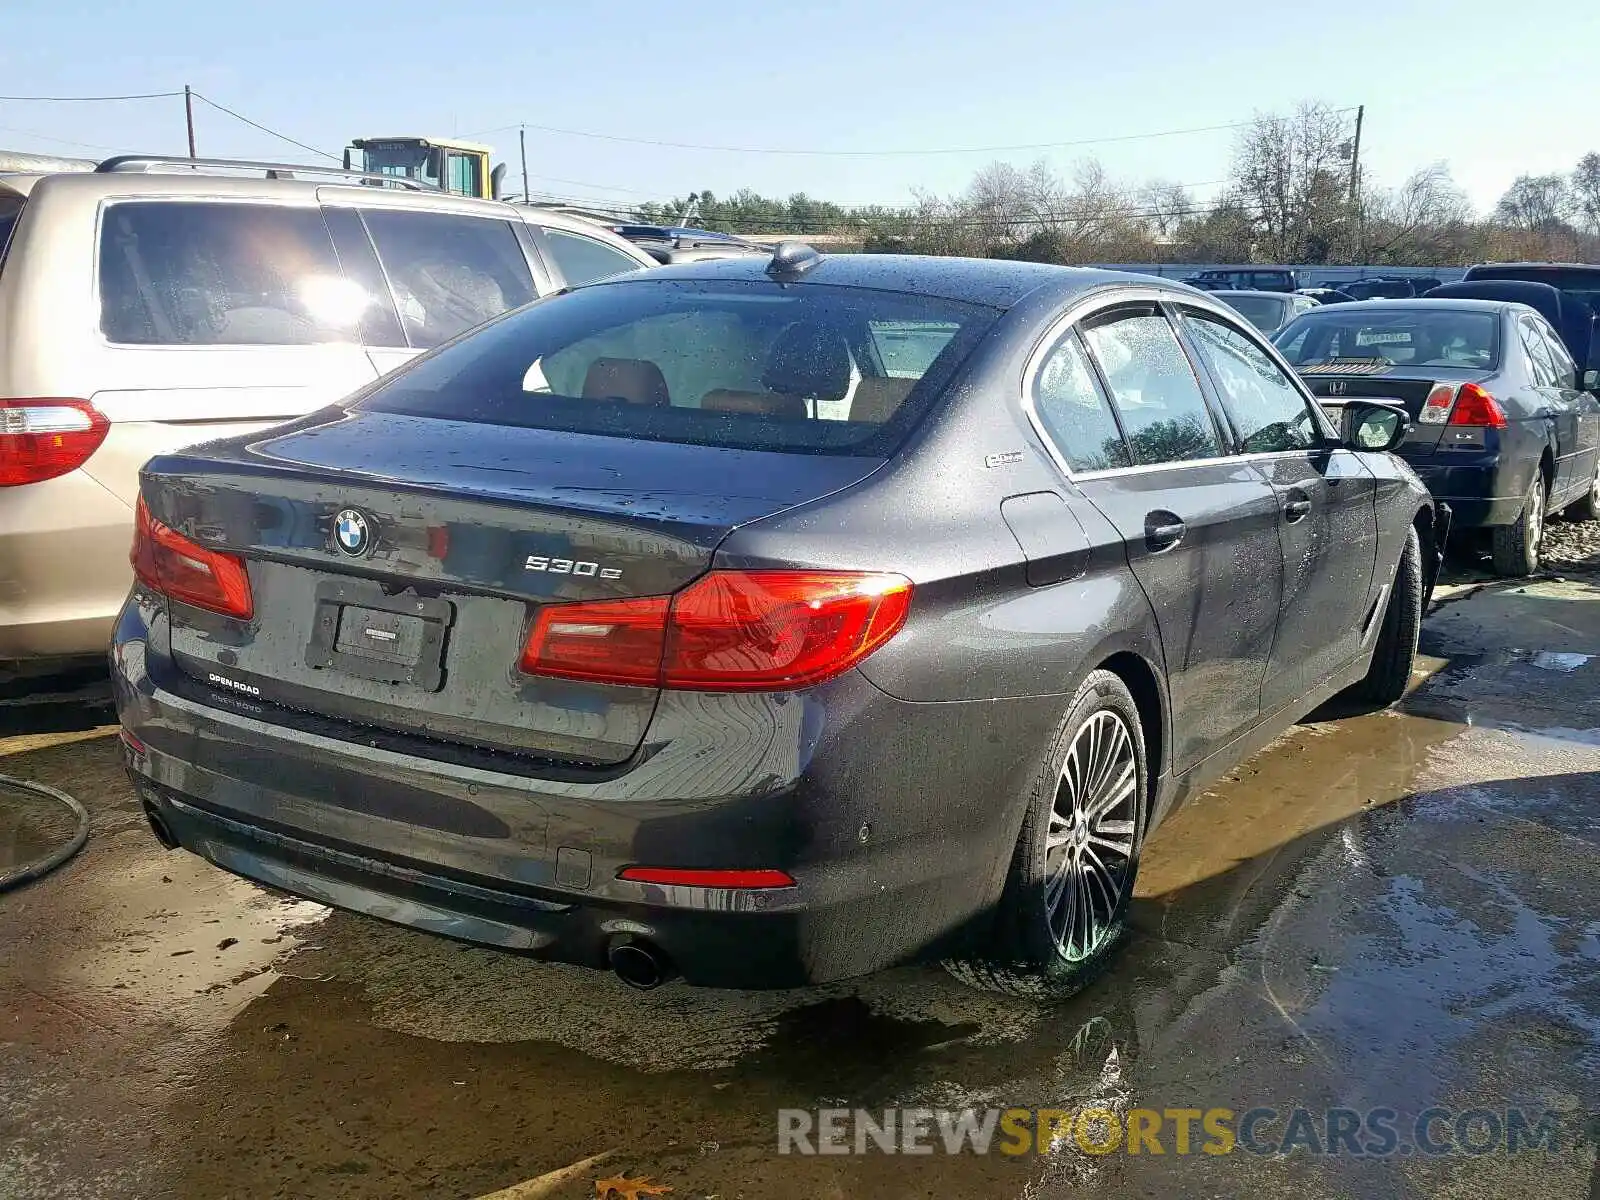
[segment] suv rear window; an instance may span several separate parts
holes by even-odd
[[[355,340],[366,298],[343,277],[326,224],[317,209],[243,203],[237,202],[116,202],[104,211],[100,244],[99,277],[102,331],[111,342],[141,345],[298,345]]]
[[[670,281],[641,277],[579,290],[515,312],[394,376],[359,404],[363,408],[447,419],[719,446],[819,453],[880,454],[892,449],[999,315],[998,310],[946,300],[875,290],[754,282]]]

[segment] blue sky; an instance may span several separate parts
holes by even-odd
[[[908,203],[913,188],[952,193],[987,161],[1049,159],[1060,171],[1091,154],[1120,179],[1168,178],[1209,197],[1227,172],[1231,130],[1010,153],[880,153],[1090,140],[1226,124],[1311,99],[1342,107],[1366,104],[1363,156],[1381,183],[1396,184],[1416,166],[1443,159],[1477,206],[1487,208],[1519,172],[1567,171],[1584,151],[1600,148],[1600,109],[1595,88],[1596,21],[1586,0],[1350,0],[1231,5],[1180,0],[965,0],[868,0],[726,5],[332,0],[249,5],[213,3],[8,0],[0,56],[0,93],[65,95],[195,89],[261,123],[335,154],[351,136],[400,133],[481,134],[516,171],[517,124],[711,146],[866,152],[847,155],[744,153],[644,145],[528,129],[533,189],[623,203],[706,188],[725,194],[743,185],[780,196],[797,190],[847,203]],[[0,103],[0,147],[92,156],[116,150],[183,151],[182,100],[168,99],[112,104]],[[305,154],[197,104],[200,153],[304,160]]]

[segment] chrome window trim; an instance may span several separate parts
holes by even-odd
[[[1034,392],[1044,361],[1064,337],[1082,321],[1108,308],[1130,303],[1183,304],[1221,318],[1230,328],[1241,329],[1244,324],[1238,313],[1200,293],[1193,294],[1150,285],[1128,285],[1095,292],[1080,299],[1050,323],[1027,358],[1022,375],[1021,406],[1034,433],[1058,469],[1071,482],[1148,473],[1154,471],[1236,464],[1287,456],[1304,456],[1339,448],[1336,444],[1313,449],[1270,452],[1236,453],[1205,458],[1076,472],[1068,463],[1038,415]],[[1271,360],[1282,369],[1322,425],[1329,442],[1338,443],[1329,419],[1305,384],[1270,343],[1245,335],[1266,350]]]

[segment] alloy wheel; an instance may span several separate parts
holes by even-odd
[[[1136,756],[1129,728],[1118,713],[1105,708],[1091,715],[1077,731],[1063,765],[1046,836],[1045,899],[1050,932],[1059,954],[1069,962],[1081,962],[1095,953],[1109,937],[1131,878],[1139,800]]]

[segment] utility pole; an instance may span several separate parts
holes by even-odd
[[[1364,118],[1364,105],[1358,106],[1352,150],[1349,188],[1350,198],[1353,203],[1358,199],[1359,180],[1359,163],[1362,133]]]
[[[192,92],[189,84],[185,84],[184,89],[185,110],[188,148],[188,156],[193,160],[196,156],[196,149],[194,120],[192,102]]]
[[[1360,147],[1364,116],[1364,105],[1359,105],[1357,111],[1356,125],[1352,146],[1350,181],[1349,185],[1351,206],[1354,210],[1354,218],[1356,226],[1356,256],[1365,261],[1366,252],[1364,216],[1359,187],[1360,178],[1359,173]]]
[[[522,177],[524,188],[524,204],[530,203],[530,198],[526,151],[525,126],[519,126],[519,145],[521,160]]]

